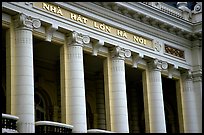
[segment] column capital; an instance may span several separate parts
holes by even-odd
[[[185,71],[181,73],[182,78],[185,80],[188,80],[186,79],[191,80],[193,79],[192,72],[189,68],[188,70],[185,70]]]
[[[112,48],[111,53],[112,58],[124,59],[123,60],[126,58],[130,57],[131,55],[131,51],[129,49],[125,49],[118,46],[116,46]]]
[[[22,13],[19,14],[14,17],[15,27],[16,28],[23,28],[21,27],[27,28],[33,30],[33,28],[37,29],[38,28],[41,26],[41,21],[39,19],[31,17],[32,16],[28,16]]]
[[[71,33],[67,35],[67,42],[68,40],[67,45],[80,46],[84,46],[82,45],[86,44],[90,43],[90,37],[88,35],[84,35],[81,33],[79,33],[75,31],[71,32]]]
[[[198,81],[202,81],[202,70],[201,66],[198,66],[197,69],[192,71],[192,75],[193,79],[194,82]]]
[[[149,67],[149,68],[157,70],[166,70],[168,67],[168,65],[166,61],[163,61],[158,59],[154,59],[152,60],[148,63]]]

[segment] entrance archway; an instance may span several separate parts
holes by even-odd
[[[51,105],[52,106],[49,94],[45,93],[47,92],[41,88],[37,88],[36,90],[35,88],[35,96],[34,94],[35,102],[35,121],[39,121],[48,120],[52,121],[52,113],[50,109]]]

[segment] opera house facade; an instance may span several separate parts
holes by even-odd
[[[174,2],[174,6],[168,3],[158,2],[2,2],[2,17],[1,70],[2,133],[14,132],[19,133],[138,133],[202,133],[202,2],[194,2],[190,4],[186,2]]]

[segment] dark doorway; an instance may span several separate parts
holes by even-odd
[[[162,85],[163,91],[164,107],[165,111],[166,127],[167,133],[179,133],[179,127],[178,114],[177,103],[176,86],[176,80],[170,79],[166,77],[162,76]]]

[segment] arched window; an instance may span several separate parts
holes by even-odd
[[[41,121],[45,120],[46,112],[45,102],[42,96],[41,94],[40,96],[40,94],[36,92],[35,95],[35,121]]]

